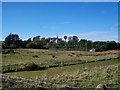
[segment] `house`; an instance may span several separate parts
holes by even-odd
[[[91,51],[89,52],[95,52],[95,48],[93,48],[89,50]]]
[[[60,38],[59,39],[57,34],[57,37],[49,38],[50,39],[50,43],[58,43],[63,40]]]
[[[54,37],[52,38],[50,38],[50,43],[57,43],[61,41],[62,41],[62,39]]]

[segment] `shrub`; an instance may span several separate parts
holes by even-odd
[[[33,55],[33,58],[38,58],[38,55]]]
[[[55,55],[52,55],[52,58],[55,58]]]
[[[12,49],[8,50],[2,50],[2,54],[10,54],[11,53],[15,54],[14,50]]]
[[[28,71],[33,70],[38,70],[39,68],[40,67],[36,64],[32,62],[33,63],[28,63],[23,66],[23,69]]]

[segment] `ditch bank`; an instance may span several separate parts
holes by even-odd
[[[96,60],[88,61],[82,60],[78,60],[75,62],[59,62],[55,63],[57,62],[53,63],[52,63],[48,65],[40,64],[30,63],[24,64],[20,64],[6,65],[2,66],[2,73],[16,72],[23,71],[27,71],[42,70],[46,70],[50,68],[60,67],[67,66],[75,65],[82,64],[90,63],[99,62],[111,60],[115,59],[113,60],[119,60],[119,57],[115,58],[104,59]]]

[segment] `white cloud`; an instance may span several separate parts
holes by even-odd
[[[64,38],[65,35],[69,37],[70,36],[78,36],[79,39],[85,39],[95,41],[110,41],[115,40],[113,41],[118,41],[118,24],[114,24],[111,28],[107,28],[109,29],[102,31],[104,30],[99,31],[85,32],[78,33],[80,32],[76,33],[66,33],[68,34],[59,35],[59,38],[65,39]],[[61,22],[61,24],[65,24],[70,23],[72,22]],[[50,27],[43,27],[46,28],[50,28]],[[54,36],[52,37],[54,37],[58,36],[56,35]],[[54,27],[51,27],[51,29],[52,28]]]
[[[78,37],[81,38],[89,39],[95,41],[99,40],[102,41],[108,41],[109,39],[109,41],[113,40],[117,41],[118,39],[118,34],[117,33],[113,33],[109,31],[105,31],[107,32],[91,32],[79,34]]]
[[[85,39],[95,41],[110,41],[115,40],[113,41],[118,41],[118,34],[116,33],[112,34],[114,33],[108,31],[104,32],[99,32],[95,31],[97,32],[85,32],[77,34],[68,34],[60,35],[58,36],[63,38],[65,35],[69,37],[70,36],[75,36],[73,35],[78,36],[79,39]]]

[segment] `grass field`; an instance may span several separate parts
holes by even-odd
[[[72,51],[59,51],[49,50],[45,50],[29,49],[19,49],[14,51],[17,53],[13,54],[3,54],[2,57],[2,64],[4,65],[8,64],[6,65],[11,64],[18,64],[32,62],[39,64],[39,63],[43,63],[48,62],[46,63],[52,62],[65,61],[69,61],[84,60],[94,60],[105,59],[114,58],[118,57],[118,51],[114,51],[98,52],[88,52]],[[39,57],[35,58],[32,56],[34,56],[36,55]],[[54,58],[52,57],[55,56]]]
[[[53,76],[57,74],[62,74],[70,71],[71,72],[76,70],[80,70],[80,69],[84,71],[83,69],[87,68],[91,69],[95,67],[106,66],[115,64],[119,61],[117,60],[109,60],[111,61],[101,62],[90,63],[78,65],[68,66],[61,67],[51,68],[47,70],[43,70],[39,71],[40,70],[34,71],[28,71],[16,72],[12,73],[14,72],[10,73],[7,74],[11,75],[15,75],[20,76],[27,78],[34,78],[34,79],[38,76],[44,75],[42,76],[47,75],[49,78],[49,76]]]
[[[29,49],[17,49],[16,51],[15,49],[15,54],[3,54],[2,57],[3,67],[6,66],[12,65],[13,64],[17,64],[17,65],[25,63],[33,62],[37,64],[53,64],[53,63],[66,61],[66,63],[77,62],[78,60],[89,61],[96,61],[91,63],[86,63],[69,66],[64,66],[49,68],[45,70],[24,71],[14,72],[4,73],[3,76],[3,86],[4,88],[8,88],[13,87],[11,88],[20,87],[37,87],[54,88],[58,88],[69,87],[74,88],[72,87],[81,88],[95,88],[98,84],[102,83],[107,85],[110,88],[117,88],[119,84],[118,79],[118,65],[119,67],[118,59],[114,59],[118,57],[118,51],[114,51],[96,52],[92,52],[72,51],[61,51],[49,50]],[[99,61],[99,62],[96,60],[101,60],[104,59],[109,59],[111,60]],[[19,66],[17,66],[13,68],[17,68]],[[12,85],[11,83],[12,80]]]

